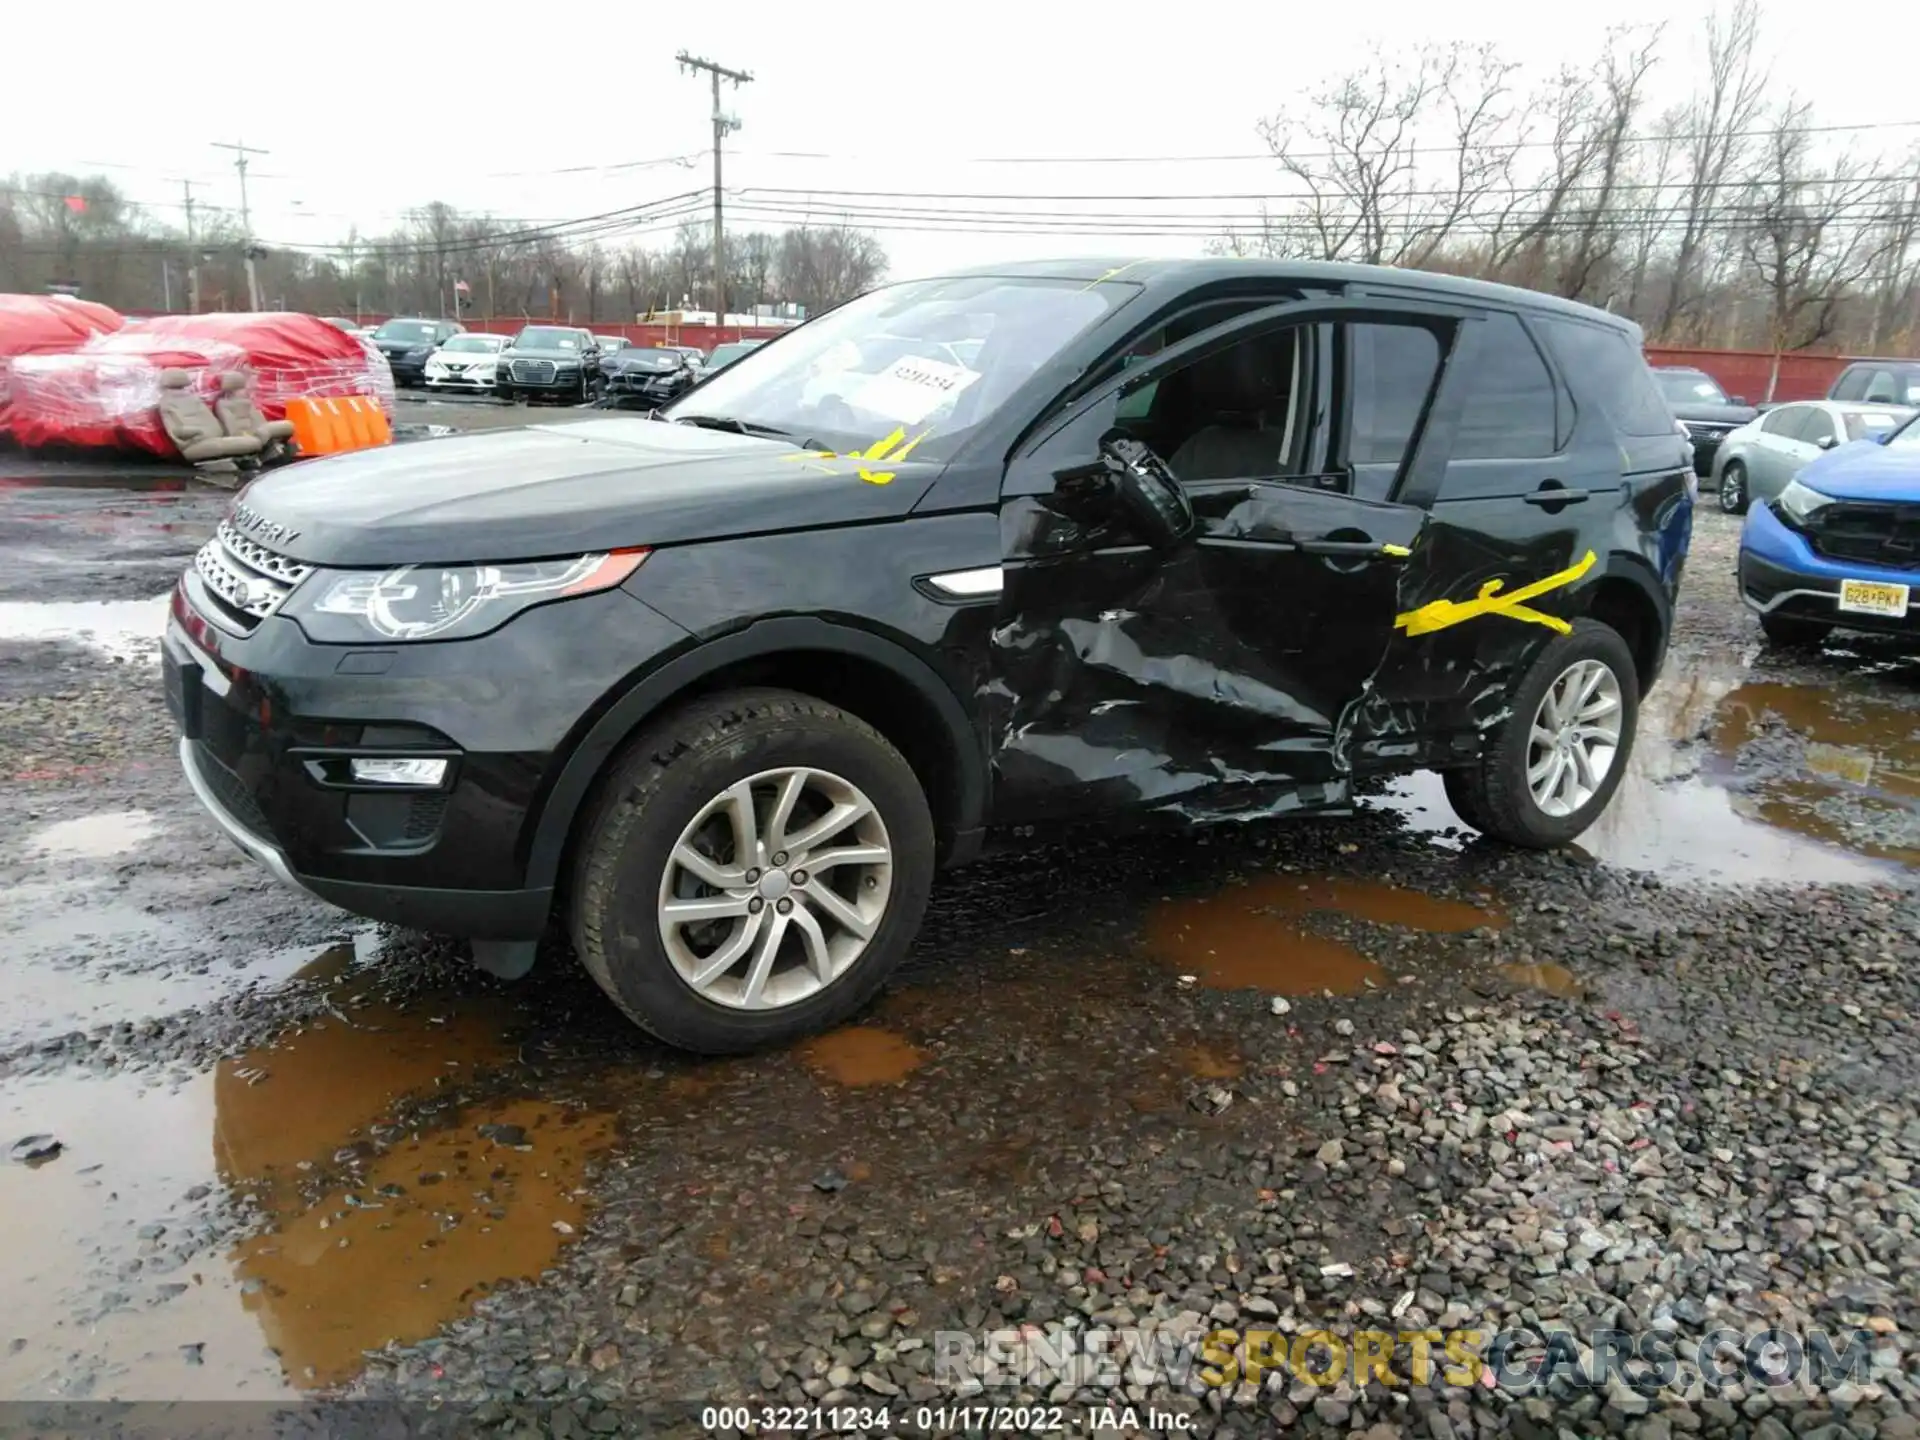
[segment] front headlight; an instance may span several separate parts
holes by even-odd
[[[466,639],[488,633],[524,610],[546,601],[602,591],[621,584],[644,560],[649,552],[643,548],[591,554],[563,559],[516,563],[404,567],[384,571],[321,571],[297,589],[283,608],[317,643],[352,643]]]
[[[1832,498],[1807,486],[1796,480],[1791,480],[1776,499],[1775,504],[1779,514],[1797,524],[1804,524],[1818,511],[1833,503]]]

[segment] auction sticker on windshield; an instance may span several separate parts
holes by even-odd
[[[917,423],[952,400],[980,378],[980,372],[923,357],[903,357],[868,380],[850,400],[859,408],[910,424]]]
[[[1896,618],[1904,617],[1908,611],[1910,587],[1905,585],[1848,579],[1842,581],[1838,601],[1838,609],[1845,612],[1857,613]]]

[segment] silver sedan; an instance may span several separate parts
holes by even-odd
[[[1843,443],[1887,434],[1916,412],[1913,408],[1822,400],[1781,404],[1726,435],[1713,458],[1712,481],[1718,492],[1720,510],[1732,514],[1744,513],[1750,502],[1773,500],[1805,464]]]

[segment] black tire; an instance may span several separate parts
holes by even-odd
[[[1760,617],[1762,631],[1769,643],[1784,648],[1815,648],[1824,643],[1834,627],[1824,622],[1768,614]]]
[[[1574,841],[1604,811],[1627,768],[1637,727],[1638,683],[1632,655],[1621,635],[1600,622],[1585,618],[1574,621],[1572,633],[1554,639],[1542,649],[1514,692],[1510,715],[1490,736],[1476,764],[1443,773],[1447,797],[1461,820],[1488,837],[1520,848],[1551,849]],[[1582,660],[1597,660],[1611,670],[1621,693],[1621,727],[1618,750],[1605,777],[1585,804],[1564,817],[1548,814],[1535,799],[1526,779],[1533,720],[1550,687],[1569,667]]]
[[[912,944],[924,915],[935,866],[935,837],[928,803],[914,772],[895,747],[865,722],[816,698],[782,690],[744,689],[696,701],[649,726],[612,764],[580,824],[570,907],[574,944],[588,972],[628,1017],[654,1037],[679,1048],[705,1054],[740,1053],[787,1042],[833,1026],[865,1006]],[[778,1009],[742,1009],[702,996],[677,970],[660,935],[658,903],[670,856],[687,826],[712,799],[749,776],[784,766],[806,766],[829,772],[858,788],[876,807],[892,852],[890,898],[866,947],[844,971],[811,995]]]
[[[1745,514],[1749,503],[1749,493],[1745,466],[1740,461],[1728,461],[1722,472],[1718,493],[1718,508],[1724,513],[1732,515]]]
[[[509,388],[496,386],[495,395],[502,403],[513,404],[516,400],[515,393]]]

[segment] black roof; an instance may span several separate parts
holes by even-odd
[[[975,266],[946,272],[937,278],[988,276],[1084,281],[1089,284],[1114,281],[1136,284],[1153,293],[1170,294],[1239,278],[1329,286],[1379,285],[1430,292],[1437,296],[1561,314],[1640,334],[1639,326],[1626,318],[1588,305],[1536,291],[1426,271],[1340,262],[1222,257],[1117,259],[1064,259]]]

